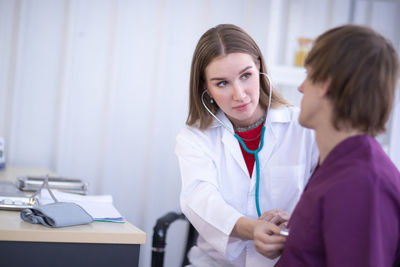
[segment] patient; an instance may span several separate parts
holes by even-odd
[[[279,244],[270,242],[272,236],[279,233],[279,227],[264,221],[259,221],[254,231],[254,243],[258,252],[269,258],[277,257],[284,248],[277,266],[399,266],[400,259],[400,174],[374,137],[386,130],[385,125],[390,115],[399,73],[399,60],[393,46],[379,34],[368,28],[354,25],[346,25],[328,31],[318,37],[305,62],[307,77],[299,89],[303,96],[299,121],[301,125],[315,130],[320,156],[319,163],[308,183],[288,223],[290,233],[287,239]]]

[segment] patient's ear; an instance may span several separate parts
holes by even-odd
[[[327,96],[328,93],[330,89],[331,79],[332,78],[328,78],[326,81],[322,82],[320,82],[320,96],[323,97]]]

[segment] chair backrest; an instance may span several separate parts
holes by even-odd
[[[153,228],[152,250],[151,267],[163,267],[164,263],[164,258],[166,243],[166,238],[168,229],[170,225],[177,220],[181,219],[186,220],[189,224],[188,233],[186,243],[185,250],[182,262],[182,267],[190,264],[187,255],[190,249],[197,241],[198,233],[194,227],[190,223],[182,213],[169,212],[157,220],[156,224]]]

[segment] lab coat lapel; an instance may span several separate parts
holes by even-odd
[[[248,171],[240,147],[238,140],[234,137],[232,133],[226,129],[221,125],[217,126],[220,127],[223,132],[222,141],[224,145],[225,149],[234,159],[243,171],[248,175]],[[233,130],[233,125],[225,115],[223,112],[219,111],[216,116],[228,127]],[[215,122],[213,123],[219,124],[221,123],[213,121]]]
[[[290,117],[287,108],[282,108],[278,109],[271,109],[265,125],[266,129],[264,135],[264,148],[260,151],[259,156],[261,170],[265,168],[270,158],[276,147],[278,141],[277,132],[277,127],[280,127],[280,125],[290,122]]]
[[[274,132],[272,123],[270,121],[265,124],[266,128],[264,134],[264,145],[262,149],[259,153],[259,156],[260,166],[262,170],[268,162],[270,157],[272,154],[275,148],[277,141],[277,140],[276,136]]]
[[[224,132],[222,140],[223,143],[225,148],[229,153],[235,160],[242,170],[248,175],[248,171],[241,151],[239,142],[238,141],[229,131],[225,129]]]

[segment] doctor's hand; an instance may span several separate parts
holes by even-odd
[[[280,255],[284,247],[286,241],[286,237],[280,235],[281,228],[274,224],[266,221],[258,220],[254,229],[254,234],[253,232],[254,240],[254,244],[257,251],[261,254],[270,259],[274,259]]]
[[[261,220],[268,222],[270,222],[274,224],[282,227],[283,226],[287,227],[287,223],[290,217],[290,214],[287,212],[283,210],[279,209],[273,209],[275,210],[270,210],[263,213],[258,219]]]

